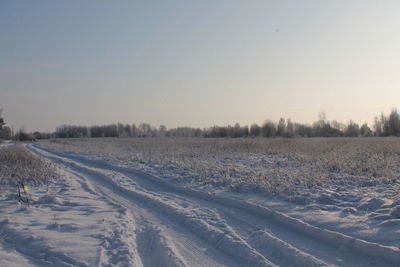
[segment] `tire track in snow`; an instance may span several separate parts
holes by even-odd
[[[373,261],[377,264],[394,265],[399,262],[399,251],[391,247],[387,247],[346,236],[339,233],[321,229],[307,224],[301,221],[268,209],[248,203],[223,198],[184,188],[179,188],[162,180],[140,172],[116,167],[98,166],[99,164],[73,156],[36,147],[36,151],[40,150],[44,152],[50,153],[54,160],[57,158],[67,164],[71,164],[78,168],[103,175],[104,171],[113,172],[118,172],[130,177],[143,188],[142,192],[135,192],[140,195],[139,199],[149,202],[154,206],[160,209],[171,209],[168,203],[163,203],[164,199],[158,195],[144,197],[143,192],[153,190],[159,193],[163,192],[165,197],[175,195],[177,199],[186,199],[200,203],[209,207],[240,210],[242,215],[249,214],[268,221],[270,225],[275,224],[279,225],[276,229],[283,229],[289,233],[274,232],[274,235],[260,232],[260,236],[264,236],[264,245],[273,244],[274,249],[281,250],[283,255],[289,255],[288,251],[303,255],[302,260],[306,259],[313,261],[317,264],[324,264],[324,262],[306,253],[301,253],[301,250],[292,245],[293,242],[298,244],[301,249],[302,235],[306,237],[305,243],[311,244],[318,249],[331,250],[332,257],[329,256],[323,259],[329,263],[336,264],[342,260],[342,263],[347,263],[350,265],[363,265]],[[252,247],[240,236],[239,236],[232,230],[229,242],[239,246],[245,244],[246,250],[251,259],[253,253],[258,256],[263,257],[256,249]],[[201,229],[204,221],[194,221],[188,216],[184,215],[180,218],[188,227],[195,225]],[[214,244],[218,245],[219,240],[212,237],[214,233],[205,232]],[[176,211],[172,205],[172,213],[176,217],[182,216],[182,214]],[[120,186],[109,180],[111,186],[117,188]],[[237,236],[237,243],[231,238]],[[273,264],[264,257],[267,264]],[[123,188],[119,188],[124,192],[130,194]],[[238,226],[235,222],[230,224],[234,226]],[[236,252],[241,252],[241,247],[238,251],[236,247]],[[287,238],[289,242],[282,241]],[[259,239],[255,244],[260,244]],[[343,253],[344,248],[348,253]],[[323,252],[320,256],[326,256]],[[339,257],[339,261],[333,258]],[[188,223],[186,218],[190,218]],[[223,232],[219,238],[223,237]]]
[[[201,241],[200,246],[194,245],[192,240],[188,240],[180,236],[176,236],[178,232],[182,235],[188,235],[184,229],[173,227],[175,229],[167,229],[170,224],[176,225],[176,221],[170,221],[160,218],[161,216],[153,211],[149,213],[138,207],[132,208],[138,203],[133,203],[128,199],[122,198],[107,188],[101,186],[97,189],[102,192],[102,195],[107,195],[108,199],[112,202],[125,207],[130,207],[132,213],[136,213],[135,218],[138,224],[138,228],[136,232],[137,250],[141,256],[141,259],[144,266],[211,266],[222,266],[222,264],[205,259],[203,254],[200,250],[203,246]],[[230,266],[237,266],[228,259],[221,260]],[[183,253],[191,255],[187,257],[182,256]],[[184,246],[178,249],[179,245]],[[184,251],[191,250],[188,253]]]
[[[135,252],[138,256],[134,266],[187,266],[180,256],[174,248],[173,244],[166,238],[161,229],[153,225],[140,215],[134,216],[129,208],[132,203],[127,203],[120,199],[113,197],[114,193],[106,188],[97,186],[97,191],[100,195],[107,196],[107,199],[114,204],[122,207],[128,215],[122,224],[122,236],[130,235],[134,235],[133,239],[126,240],[122,243],[123,247],[127,244],[135,248],[129,250]],[[124,259],[118,258],[110,261],[115,263],[122,262],[126,262]],[[113,238],[107,239],[112,243],[115,239]],[[137,208],[134,212],[138,212]]]
[[[69,170],[73,175],[79,179],[78,181],[83,188],[95,195],[100,196],[122,211],[122,225],[115,224],[103,235],[99,237],[102,239],[100,257],[98,265],[103,267],[120,266],[158,266],[162,267],[177,266],[192,266],[185,262],[174,247],[174,244],[169,239],[162,229],[158,225],[154,225],[154,219],[149,220],[138,207],[125,199],[118,196],[110,189],[95,183],[91,183],[82,173],[71,170]],[[126,253],[120,251],[125,249]]]
[[[95,238],[100,239],[100,248],[98,261],[97,265],[102,267],[127,266],[142,266],[142,262],[138,254],[139,254],[136,245],[136,234],[135,221],[128,209],[109,200],[104,193],[99,193],[97,188],[86,180],[85,176],[78,172],[70,171],[71,174],[76,178],[76,182],[80,185],[83,190],[107,202],[117,209],[119,214],[117,215],[118,219],[116,222],[112,222],[110,227],[102,234],[92,236]]]
[[[267,255],[272,258],[278,259],[275,263],[282,266],[307,266],[311,267],[322,266],[328,266],[331,265],[294,246],[277,237],[271,232],[266,230],[264,225],[255,222],[255,219],[251,220],[248,218],[245,219],[234,214],[228,210],[220,210],[220,213],[224,215],[224,218],[229,218],[227,222],[235,222],[229,225],[235,225],[234,228],[241,232],[245,240],[262,254]]]
[[[83,174],[86,176],[91,176],[93,182],[95,177],[97,182],[103,186],[111,189],[114,194],[134,202],[138,201],[146,204],[150,209],[155,209],[183,225],[192,232],[211,244],[218,250],[242,263],[246,266],[276,266],[250,246],[239,236],[226,225],[213,225],[189,212],[175,205],[171,202],[169,203],[163,200],[162,196],[143,190],[138,190],[132,187],[130,190],[117,184],[101,172],[96,171],[92,168],[83,166],[76,162],[57,156],[41,155],[50,158],[54,161],[67,166],[75,171]],[[219,214],[211,214],[217,217]],[[221,226],[226,226],[222,230]]]
[[[165,228],[160,224],[154,224],[154,218],[149,223],[148,218],[141,219],[137,216],[133,216],[136,221],[137,228],[135,231],[135,248],[132,253],[139,253],[141,261],[136,260],[134,266],[139,266],[143,264],[146,266],[220,266],[224,265],[237,266],[232,260],[226,256],[219,255],[213,251],[201,251],[204,246],[200,241],[200,247],[193,245],[193,241],[188,242],[183,244],[184,249],[182,249],[182,244],[175,244],[176,240],[170,240],[171,233],[165,234]],[[75,168],[68,168],[68,171],[80,179],[79,183],[86,190],[108,200],[112,204],[116,205],[122,209],[129,210],[130,213],[139,213],[139,217],[143,216],[141,208],[135,207],[143,201],[133,201],[131,193],[134,192],[124,190],[117,185],[113,183],[101,173],[91,173],[87,170],[83,171],[75,166]],[[115,262],[113,259],[119,256],[117,252],[114,258],[107,249],[110,246],[106,245],[104,249],[99,265],[102,266],[112,266]],[[186,261],[180,254],[181,250],[186,254],[190,254],[190,261]],[[60,161],[61,164],[69,165],[59,159],[53,159],[54,162]],[[171,223],[176,224],[175,216],[173,216]],[[199,255],[199,259],[191,258],[195,254]],[[210,259],[204,258],[204,252],[210,257]],[[129,266],[131,265],[117,264],[116,266]],[[103,177],[103,182],[99,182],[99,177]],[[148,247],[152,247],[152,250],[149,254]],[[192,252],[188,253],[188,248],[192,248]],[[146,210],[150,210],[147,202]],[[108,260],[112,263],[110,265],[106,264]],[[160,213],[166,213],[162,209]],[[175,248],[180,246],[180,250]],[[179,233],[182,230],[178,229]],[[196,253],[196,250],[201,252]]]

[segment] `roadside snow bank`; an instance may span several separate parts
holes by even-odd
[[[109,243],[113,245],[112,250],[116,250],[111,254],[107,254],[109,249],[101,245],[105,234],[110,231],[109,226],[115,224],[115,228],[124,229],[121,225],[128,220],[124,213],[90,192],[90,188],[80,183],[79,177],[74,177],[58,168],[57,172],[58,178],[46,184],[30,185],[31,201],[29,206],[18,204],[14,185],[4,185],[0,193],[0,266],[100,266],[103,262],[110,263],[114,259],[132,266],[136,263],[134,248],[124,248],[125,242],[118,243],[119,238],[123,239],[135,233],[130,231],[125,235],[119,237],[115,236]]]

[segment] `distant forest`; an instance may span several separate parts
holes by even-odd
[[[37,132],[33,136],[38,139],[53,137],[61,138],[98,137],[190,137],[223,138],[258,137],[264,137],[268,138],[279,137],[291,138],[298,137],[359,137],[382,136],[400,136],[400,116],[398,110],[394,109],[387,115],[382,113],[379,117],[375,117],[374,123],[371,128],[367,123],[360,125],[352,121],[345,124],[334,121],[327,121],[324,111],[319,114],[319,120],[311,124],[304,124],[293,122],[289,119],[282,118],[277,122],[268,120],[261,125],[255,123],[249,126],[242,126],[238,124],[225,126],[214,126],[207,128],[178,127],[169,129],[165,126],[154,127],[147,123],[135,124],[123,124],[119,123],[99,126],[86,126],[64,125],[58,127],[54,133],[43,135]]]
[[[13,135],[7,126],[0,127],[0,138],[26,140],[56,138],[88,138],[111,137],[135,137],[139,138],[152,137],[189,137],[222,138],[261,137],[269,138],[280,137],[288,138],[303,137],[345,137],[400,136],[400,116],[397,109],[393,109],[387,116],[383,113],[379,116],[375,117],[373,125],[371,127],[366,123],[360,125],[352,121],[345,124],[335,121],[328,121],[324,112],[319,113],[319,120],[311,124],[305,124],[293,122],[289,119],[281,118],[277,123],[267,119],[261,126],[255,123],[249,126],[242,126],[238,124],[225,126],[214,126],[206,128],[179,127],[168,129],[163,125],[156,127],[146,123],[137,124],[125,124],[119,123],[104,125],[86,126],[68,125],[64,125],[57,127],[55,132],[51,133],[47,133],[35,132],[29,135],[22,130]]]

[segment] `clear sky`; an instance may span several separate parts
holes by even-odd
[[[400,105],[400,1],[337,0],[333,1],[284,1],[236,1],[232,0],[188,1],[41,1],[4,0],[0,2],[0,102],[6,122],[16,129],[23,126],[29,131],[52,131],[60,124],[78,124],[89,125],[115,122],[132,123],[146,122],[155,125],[204,127],[214,125],[262,123],[267,118],[275,120],[282,116],[300,122],[311,122],[317,120],[319,111],[326,110],[328,120],[371,122],[375,116]]]

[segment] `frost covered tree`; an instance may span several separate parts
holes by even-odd
[[[286,123],[284,118],[280,118],[280,119],[277,125],[276,134],[278,136],[283,136],[286,128]]]
[[[360,129],[358,124],[352,121],[350,121],[346,127],[344,131],[344,136],[349,137],[355,137],[359,136]]]
[[[295,130],[295,135],[297,135],[303,137],[312,137],[313,135],[313,128],[309,125],[297,123],[294,124]]]
[[[118,137],[120,137],[124,136],[124,125],[122,123],[118,123],[117,126],[117,133]]]
[[[236,123],[234,127],[233,126],[232,137],[236,138],[239,137],[243,137],[244,133],[243,134],[243,129],[241,127],[239,123]]]
[[[7,126],[3,126],[1,130],[0,131],[0,139],[9,140],[12,138],[12,132],[11,128]]]
[[[164,125],[160,125],[159,128],[158,132],[158,136],[163,137],[165,137],[167,132],[167,127]]]
[[[5,140],[11,139],[12,135],[12,132],[10,128],[4,125],[6,124],[2,116],[2,109],[0,109],[0,140],[3,139],[7,139]]]
[[[382,128],[382,135],[385,136],[389,136],[390,134],[388,118],[385,116],[383,112],[382,112],[380,117]]]
[[[137,128],[135,124],[132,124],[131,129],[131,136],[134,137],[138,137],[138,132]]]
[[[238,123],[233,125],[221,126],[216,125],[211,127],[202,129],[189,127],[180,127],[169,129],[163,125],[157,128],[147,123],[127,125],[119,123],[100,126],[84,126],[64,125],[57,127],[56,132],[51,135],[61,138],[94,137],[116,137],[120,136],[143,137],[155,137],[159,136],[172,137],[184,137],[229,138],[254,137],[260,136],[269,138],[278,136],[285,137],[312,137],[369,136],[373,135],[378,136],[400,136],[400,115],[397,109],[393,109],[389,115],[382,113],[374,119],[373,130],[365,123],[360,126],[352,120],[346,125],[336,121],[327,121],[325,112],[321,112],[318,117],[319,119],[312,124],[293,123],[290,119],[280,118],[278,123],[268,120],[261,126],[253,123],[250,127],[242,126]],[[1,121],[1,127],[4,123],[4,120]]]
[[[261,130],[261,136],[266,137],[275,137],[276,135],[276,130],[275,125],[272,121],[268,120],[263,124],[263,125],[260,130]]]
[[[400,136],[400,117],[398,111],[395,109],[393,109],[390,114],[388,120],[387,118],[388,128],[388,135],[393,136]]]
[[[344,128],[341,124],[335,121],[329,122],[326,118],[326,113],[322,111],[319,115],[319,120],[313,123],[313,131],[312,136],[319,137],[336,137],[343,136],[343,132],[342,128]]]
[[[359,130],[360,136],[365,137],[373,136],[372,135],[372,131],[368,125],[369,124],[365,123],[360,127],[360,132]]]
[[[91,136],[91,134],[92,134],[89,128],[85,126],[67,125],[63,125],[56,128],[55,136],[59,138],[78,138]]]
[[[249,128],[246,124],[246,126],[243,126],[242,129],[242,137],[248,137],[249,135]]]
[[[292,119],[288,119],[287,122],[286,126],[285,137],[287,137],[291,138],[295,136],[295,130],[294,125],[291,120]]]
[[[251,137],[255,137],[260,136],[260,128],[258,124],[255,123],[251,125],[249,134],[250,134]]]
[[[375,136],[381,136],[383,131],[382,126],[381,120],[376,116],[375,115],[374,122],[374,126]]]
[[[2,128],[5,124],[4,120],[2,116],[2,109],[0,109],[0,130],[2,130]]]
[[[128,124],[127,123],[124,127],[124,135],[127,136],[132,137],[132,130],[130,125]]]
[[[150,124],[145,123],[141,123],[140,125],[139,123],[138,130],[138,136],[141,137],[147,137],[151,136],[152,132],[152,128]]]

